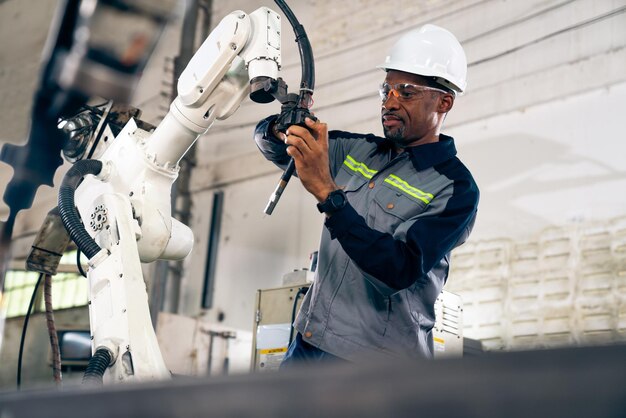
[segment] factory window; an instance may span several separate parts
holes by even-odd
[[[88,300],[88,284],[87,279],[83,277],[77,272],[76,264],[76,250],[65,253],[62,258],[57,273],[52,279],[52,295],[53,309],[57,310],[87,305]],[[32,293],[40,273],[15,269],[7,271],[5,279],[4,293],[6,312],[6,317],[13,317],[22,316],[26,314]],[[44,310],[43,289],[43,279],[42,281],[34,310],[36,312]]]

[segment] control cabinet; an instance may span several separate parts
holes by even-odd
[[[289,344],[294,335],[292,324],[300,308],[304,296],[309,289],[310,283],[294,284],[277,288],[258,290],[256,295],[255,314],[253,328],[252,367],[253,371],[262,371],[276,370],[286,353]]]

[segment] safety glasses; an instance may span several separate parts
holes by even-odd
[[[450,94],[448,92],[441,89],[434,88],[406,83],[400,83],[393,85],[391,85],[385,82],[379,86],[379,93],[382,101],[385,102],[388,98],[390,93],[394,95],[399,101],[406,102],[420,99],[424,97],[425,92],[430,91],[438,92],[446,94]]]

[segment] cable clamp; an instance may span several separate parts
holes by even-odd
[[[119,350],[119,345],[110,339],[105,339],[100,341],[97,346],[94,352],[103,349],[109,352],[111,359],[108,367],[112,366],[116,361],[118,356]]]
[[[88,264],[91,269],[96,268],[100,263],[106,259],[109,255],[110,254],[108,250],[104,248],[102,248],[95,256],[88,260]]]
[[[112,160],[109,160],[104,163],[100,172],[96,175],[95,176],[96,178],[103,182],[108,182],[111,176],[114,169]]]

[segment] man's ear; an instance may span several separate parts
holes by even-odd
[[[454,96],[451,94],[443,94],[440,99],[437,111],[440,113],[445,113],[449,112],[452,108],[454,103]]]

